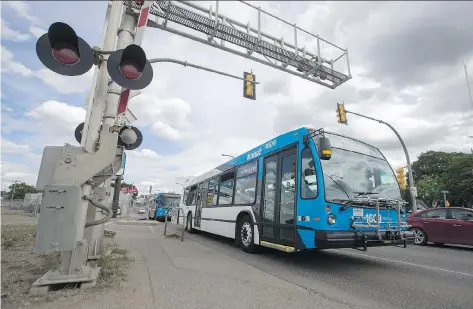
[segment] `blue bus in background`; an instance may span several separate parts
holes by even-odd
[[[181,196],[180,194],[172,193],[157,193],[154,214],[155,215],[151,218],[160,221],[164,221],[165,219],[166,213],[168,216],[168,220],[171,216],[171,211],[170,209],[174,206],[178,206],[180,202]]]
[[[186,228],[190,232],[199,230],[235,239],[237,244],[246,252],[251,252],[260,245],[288,252],[314,249],[347,248],[367,250],[367,247],[400,245],[405,247],[415,239],[406,222],[405,203],[401,197],[401,192],[393,170],[382,153],[377,148],[355,139],[337,134],[304,127],[278,136],[186,183],[180,207],[184,211]]]

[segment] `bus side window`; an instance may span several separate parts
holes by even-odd
[[[317,197],[317,177],[315,171],[314,157],[310,148],[307,147],[302,150],[301,157],[302,162],[301,163],[301,183],[300,181],[301,187],[301,198],[305,199],[309,199]]]
[[[187,201],[188,199],[189,192],[189,188],[185,188],[183,197],[182,201],[184,205],[188,205]]]
[[[218,181],[217,177],[210,179],[209,182],[207,197],[207,205],[209,206],[213,206],[217,204],[217,195],[216,193],[218,189],[217,187]]]
[[[190,190],[188,200],[187,206],[188,205],[195,205],[196,201],[197,185],[195,185],[190,188]]]

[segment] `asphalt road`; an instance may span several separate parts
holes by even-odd
[[[185,235],[190,239],[230,256],[261,270],[332,299],[359,307],[396,308],[473,308],[473,248],[445,247],[411,245],[404,249],[396,247],[370,248],[365,252],[350,249],[332,250],[291,254],[266,249],[257,254],[248,254],[233,246],[233,241],[204,233],[193,235]]]
[[[248,254],[235,247],[232,240],[204,233],[190,234],[186,232],[185,237],[212,250],[253,267],[260,271],[301,287],[309,293],[338,304],[343,307],[362,308],[473,308],[473,249],[449,246],[437,247],[433,245],[423,246],[412,245],[405,249],[396,247],[370,248],[365,252],[350,249],[328,250],[290,254],[264,248],[260,253]],[[140,226],[130,226],[128,227],[113,227],[127,232],[128,237],[144,233],[142,240],[147,243],[138,245],[138,239],[132,237],[136,248],[141,247],[141,254],[148,260],[157,260],[153,250],[153,228]],[[154,230],[162,229],[160,223]]]

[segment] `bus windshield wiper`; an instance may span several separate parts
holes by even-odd
[[[351,198],[344,188],[343,187],[335,181],[332,177],[333,176],[328,175],[324,173],[323,175],[327,176],[330,179],[346,194],[349,200],[351,200]]]
[[[380,194],[377,192],[367,192],[353,191],[354,194],[357,194],[357,196],[369,195],[376,194]]]

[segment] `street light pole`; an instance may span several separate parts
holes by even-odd
[[[406,158],[408,170],[409,188],[410,193],[411,197],[412,211],[415,212],[417,211],[416,202],[416,198],[413,193],[414,183],[412,171],[412,166],[410,160],[409,154],[405,144],[403,140],[399,134],[393,126],[386,122],[382,120],[377,119],[367,116],[353,112],[349,111],[345,109],[345,112],[348,113],[352,114],[371,120],[387,125],[396,135],[400,141],[404,151]]]
[[[441,193],[443,193],[444,199],[444,207],[447,207],[447,203],[446,194],[450,192],[446,190],[442,190]]]

